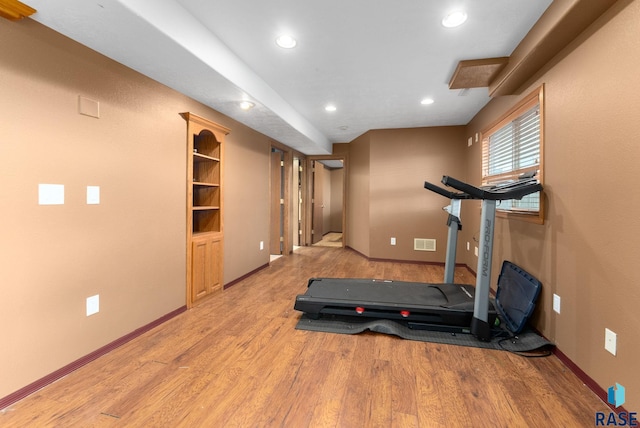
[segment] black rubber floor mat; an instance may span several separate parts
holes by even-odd
[[[515,352],[528,352],[555,345],[531,330],[526,330],[512,338],[505,330],[498,330],[490,342],[483,342],[469,334],[459,333],[452,333],[424,330],[417,330],[409,328],[406,323],[384,319],[377,320],[339,316],[324,316],[316,320],[309,318],[303,314],[295,328],[301,330],[344,334],[357,334],[368,330],[374,332],[394,335],[404,339],[427,342],[510,351]]]

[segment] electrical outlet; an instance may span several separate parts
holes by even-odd
[[[264,250],[264,241],[260,241],[259,245],[259,249],[262,250]]]
[[[478,248],[476,245],[474,248],[474,253],[477,258],[478,256]]]
[[[86,317],[90,316],[99,312],[99,295],[93,295],[95,296],[88,297],[86,300]]]
[[[553,309],[556,313],[560,314],[561,310],[561,299],[559,295],[555,294],[553,294]]]
[[[616,355],[617,341],[617,334],[607,328],[605,328],[605,349],[615,356]]]
[[[396,239],[395,237],[391,237],[390,241],[390,245],[395,246],[396,244]]]
[[[470,242],[467,241],[466,246],[467,251],[471,250],[470,249]]]

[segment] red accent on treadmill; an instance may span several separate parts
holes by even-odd
[[[360,314],[364,313],[365,309],[362,307],[356,307],[355,309],[356,313]]]
[[[401,310],[403,311],[400,311],[401,316],[406,318],[407,317],[410,315],[410,311],[405,310]]]

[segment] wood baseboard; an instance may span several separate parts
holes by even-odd
[[[349,246],[345,246],[345,248],[354,252],[361,256],[369,261],[376,262],[386,262],[401,263],[416,264],[429,265],[444,266],[446,263],[438,262],[434,262],[414,260],[391,259],[379,258],[375,258],[369,257],[358,251]],[[475,275],[475,274],[466,264],[462,263],[456,263],[456,267],[465,267],[469,270]]]
[[[585,372],[569,358],[555,345],[553,348],[553,354],[572,372],[592,391],[614,412],[616,413],[629,412],[622,406],[616,408],[616,407],[608,402],[607,392],[601,387]],[[536,330],[537,333],[544,337],[543,335]]]
[[[476,271],[473,270],[469,265],[465,264],[464,263],[464,267],[475,277],[477,277],[477,275]]]
[[[260,271],[270,266],[270,265],[271,264],[267,263],[263,265],[232,281],[224,285],[223,289],[225,290]]]
[[[187,310],[187,306],[183,306],[129,333],[65,366],[22,388],[7,396],[0,399],[0,410],[4,409],[67,375],[94,360],[125,344],[133,339],[173,318]]]

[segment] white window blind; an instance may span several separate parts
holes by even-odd
[[[538,172],[540,167],[541,140],[540,135],[541,123],[539,102],[500,128],[488,134],[483,141],[482,172],[483,185],[493,185],[516,180],[523,173],[534,171]],[[526,196],[520,200],[502,201],[498,207],[499,210],[528,213],[534,213],[540,211],[540,193],[535,193]]]

